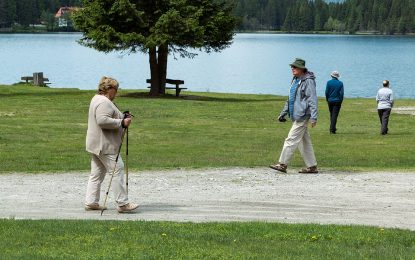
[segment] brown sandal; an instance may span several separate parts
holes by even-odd
[[[271,168],[278,171],[286,173],[287,171],[287,166],[288,165],[279,163],[277,164],[268,166]]]
[[[305,168],[304,168],[299,171],[299,173],[308,174],[314,174],[318,173],[317,166],[313,166]]]

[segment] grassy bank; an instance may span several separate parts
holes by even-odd
[[[340,259],[411,259],[415,254],[415,232],[402,230],[368,227],[304,225],[293,225],[270,223],[230,223],[226,224],[216,223],[197,224],[191,223],[103,221],[56,221],[0,220],[0,259],[48,259],[52,258],[73,259],[131,259],[161,259],[200,259],[204,258],[223,259]]]
[[[138,91],[130,90],[121,90],[116,101],[121,110],[128,108],[135,116],[133,125],[130,130],[130,149],[129,168],[135,170],[171,168],[223,167],[241,166],[246,167],[266,166],[277,160],[285,138],[291,126],[289,122],[284,124],[275,122],[286,98],[272,95],[247,95],[204,93],[184,93],[184,98],[171,98],[153,99]],[[0,123],[1,127],[0,144],[0,172],[39,172],[88,171],[90,166],[88,154],[84,151],[88,106],[94,91],[82,91],[75,89],[62,89],[40,88],[22,85],[16,86],[0,86]],[[415,161],[413,155],[415,144],[415,123],[412,115],[392,114],[390,124],[390,135],[382,137],[379,133],[379,122],[376,111],[376,105],[374,99],[346,99],[339,118],[337,135],[329,135],[328,108],[321,98],[318,127],[310,130],[318,162],[322,169],[355,170],[415,170]],[[396,106],[415,106],[415,100],[397,100]],[[292,161],[292,167],[300,167],[303,163],[298,154]]]

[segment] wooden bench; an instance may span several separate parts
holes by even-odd
[[[33,73],[33,76],[25,76],[21,77],[21,80],[26,82],[25,83],[33,82],[34,85],[39,86],[43,86],[46,84],[52,84],[50,83],[46,83],[50,81],[49,80],[48,78],[43,77],[43,73],[41,72],[37,73]]]
[[[166,87],[166,89],[175,89],[176,91],[176,97],[179,97],[180,93],[182,89],[186,89],[188,88],[180,87],[180,85],[184,84],[184,81],[182,80],[166,79],[166,83],[169,84],[175,85],[175,87]],[[146,82],[147,83],[151,84],[151,79],[147,79]],[[150,88],[151,88],[151,86],[147,87]]]

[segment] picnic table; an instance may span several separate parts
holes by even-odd
[[[169,84],[175,85],[175,87],[166,87],[166,89],[175,89],[176,91],[176,97],[179,97],[180,93],[182,89],[186,89],[188,88],[181,87],[179,86],[184,84],[184,82],[183,80],[171,79],[166,79],[166,83]],[[147,83],[151,84],[151,79],[147,79],[146,82]],[[147,87],[150,88],[151,88],[151,86]]]
[[[39,86],[44,86],[47,84],[51,84],[48,78],[43,77],[43,72],[35,72],[37,73],[33,73],[33,76],[25,76],[21,77],[21,80],[27,82],[25,83],[33,82],[34,85]]]

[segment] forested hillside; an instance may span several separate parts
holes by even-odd
[[[82,1],[80,0],[0,0],[0,28],[4,28],[11,27],[16,23],[22,26],[28,26],[32,24],[49,23],[53,22],[55,13],[63,6],[80,6]]]
[[[223,0],[235,4],[235,15],[241,18],[237,30],[274,30],[290,32],[300,32],[327,31],[353,33],[360,31],[388,34],[398,34],[415,33],[415,0],[296,0]],[[49,30],[54,22],[54,15],[61,6],[81,6],[81,0],[0,0],[0,28],[9,28],[16,25],[27,27],[33,24],[47,24]]]
[[[387,34],[415,32],[415,0],[347,0],[336,3],[319,0],[312,1],[306,0],[236,0],[235,14],[241,17],[240,30],[279,30],[291,32],[324,31],[332,31],[353,33],[357,31],[371,31]]]

